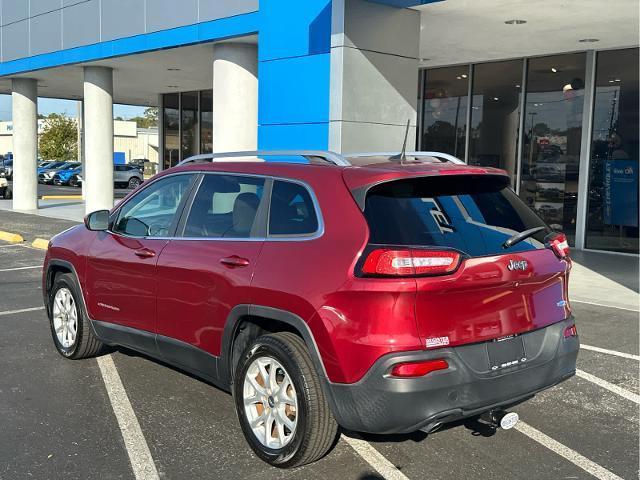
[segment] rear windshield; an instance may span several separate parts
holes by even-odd
[[[546,227],[543,221],[517,197],[508,186],[508,178],[501,176],[473,175],[418,178],[388,182],[371,188],[367,194],[364,213],[371,231],[370,243],[377,244],[445,247],[459,250],[471,256],[482,256],[507,253],[502,245],[511,235],[536,227]],[[551,231],[548,227],[535,235],[509,248],[509,253],[544,248],[544,237]]]

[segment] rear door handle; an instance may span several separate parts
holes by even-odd
[[[247,267],[250,263],[248,259],[240,257],[236,255],[232,255],[234,256],[227,257],[220,259],[220,263],[230,268],[234,268]]]
[[[156,252],[147,248],[142,248],[134,251],[135,255],[141,258],[150,258],[155,257],[156,253]]]

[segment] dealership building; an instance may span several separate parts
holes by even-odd
[[[27,211],[37,209],[37,96],[83,100],[86,186],[88,211],[113,206],[113,103],[159,107],[159,166],[165,169],[194,154],[243,150],[318,149],[347,153],[363,151],[400,151],[408,122],[410,143],[417,149],[450,153],[471,164],[503,168],[511,175],[513,189],[551,225],[566,232],[575,248],[638,254],[639,77],[639,12],[637,0],[535,0],[301,0],[2,0],[0,11],[0,92],[13,94],[14,209]]]

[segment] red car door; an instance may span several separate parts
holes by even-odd
[[[175,360],[174,350],[195,347],[203,353],[219,356],[223,328],[230,311],[238,304],[247,304],[251,302],[250,286],[253,274],[263,243],[267,206],[263,203],[264,178],[212,173],[205,174],[181,228],[181,237],[172,240],[163,250],[158,260],[158,314],[157,329],[159,349],[164,356]],[[202,366],[197,364],[198,353],[191,355],[180,355],[180,363],[185,364],[193,360],[193,364],[186,366],[201,370]]]
[[[164,177],[152,183],[132,197],[115,213],[116,217],[109,231],[99,232],[89,249],[86,274],[87,306],[91,318],[149,332],[154,332],[156,319],[157,265],[159,256],[168,243],[168,239],[175,229],[180,212],[194,178],[195,174],[182,174]]]

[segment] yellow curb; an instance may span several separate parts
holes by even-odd
[[[47,250],[49,244],[49,240],[41,238],[37,238],[31,243],[32,247],[40,249]]]
[[[66,199],[71,200],[82,199],[82,195],[47,195],[40,197],[43,200],[61,200]]]
[[[22,243],[24,240],[22,236],[18,234],[12,233],[10,232],[0,231],[0,240],[2,240],[11,243]]]

